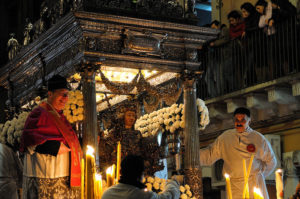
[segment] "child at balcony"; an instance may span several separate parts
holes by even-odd
[[[242,35],[245,30],[245,24],[242,20],[241,14],[238,11],[234,10],[230,12],[227,17],[229,21],[230,25],[229,31],[230,35],[230,39],[232,40],[236,39],[240,39]]]

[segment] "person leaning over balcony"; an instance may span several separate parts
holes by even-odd
[[[243,37],[246,36],[246,37],[250,37],[253,32],[254,31],[258,29],[258,26],[260,17],[259,13],[258,13],[253,5],[249,2],[246,2],[242,4],[240,8],[241,8],[243,18],[245,22],[245,32],[243,33]]]
[[[224,160],[223,170],[223,174],[228,173],[231,179],[232,199],[241,199],[243,192],[244,182],[243,159],[245,159],[247,167],[248,167],[252,153],[254,154],[254,158],[249,177],[249,186],[250,198],[253,198],[252,191],[255,185],[261,189],[265,199],[269,199],[269,198],[265,183],[265,179],[275,168],[277,163],[276,158],[270,144],[263,135],[249,127],[251,121],[250,112],[247,108],[239,107],[234,112],[234,121],[235,129],[228,130],[221,134],[209,147],[200,150],[200,162],[203,166],[207,165],[208,166],[214,164],[217,160],[222,159]]]
[[[218,65],[219,67],[218,73],[215,77],[214,81],[216,81],[217,89],[220,95],[221,94],[225,91],[227,91],[227,92],[231,89],[232,85],[233,78],[232,74],[233,74],[232,68],[231,49],[230,41],[229,30],[225,24],[220,24],[220,22],[216,20],[211,23],[211,28],[215,29],[220,30],[220,35],[219,33],[218,38],[210,43],[210,47],[213,48],[216,55],[216,60],[219,62],[216,64],[214,64],[214,66]],[[216,70],[213,71],[216,72]]]
[[[122,160],[121,165],[121,175],[119,183],[111,187],[103,193],[102,199],[118,199],[122,198],[123,199],[179,199],[180,195],[179,184],[176,180],[172,180],[167,183],[165,187],[164,191],[158,194],[154,193],[155,192],[145,190],[146,186],[142,182],[144,170],[145,169],[144,164],[144,159],[140,156],[132,155],[128,155]]]
[[[80,161],[82,154],[81,147],[77,137],[70,124],[64,116],[62,111],[68,100],[68,84],[65,78],[55,74],[48,82],[48,97],[46,102],[43,102],[29,114],[25,123],[24,130],[21,139],[20,151],[25,153],[23,175],[23,199],[39,199],[43,198],[52,199],[56,198],[69,199],[73,199],[80,198],[80,188],[81,178]]]
[[[257,11],[261,16],[260,15],[259,26],[261,28],[265,28],[268,24],[270,18],[271,20],[272,14],[272,4],[271,2],[267,2],[264,0],[258,0],[255,5],[255,7]]]
[[[227,15],[227,16],[230,25],[229,30],[230,39],[232,40],[241,38],[242,35],[245,30],[245,24],[242,20],[241,14],[238,11],[234,10]]]

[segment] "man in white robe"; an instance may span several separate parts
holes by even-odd
[[[265,179],[275,168],[277,163],[275,155],[270,144],[263,135],[249,127],[251,119],[249,110],[245,108],[237,108],[234,113],[235,129],[227,130],[216,139],[215,142],[208,147],[200,150],[200,161],[202,166],[214,164],[217,160],[222,159],[224,160],[223,170],[223,174],[228,173],[231,181],[232,197],[234,199],[243,199],[244,178],[243,159],[246,159],[246,165],[248,168],[252,153],[254,154],[254,158],[248,182],[249,186],[250,198],[253,198],[253,190],[255,186],[261,189],[264,199],[269,199],[269,198],[265,183]]]
[[[19,199],[18,188],[21,188],[22,180],[22,175],[23,167],[21,162],[17,156],[13,149],[4,144],[0,143],[0,198],[3,199]]]

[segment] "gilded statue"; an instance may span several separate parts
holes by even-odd
[[[25,27],[24,34],[24,38],[23,45],[26,46],[30,43],[32,38],[31,39],[31,35],[33,28],[33,24],[28,20],[30,19],[26,19],[26,23],[27,22]]]
[[[15,37],[15,34],[13,33],[10,34],[10,39],[9,39],[7,44],[8,50],[8,56],[9,60],[11,60],[15,57],[17,53],[19,48],[19,44],[17,40],[13,37]]]
[[[122,109],[124,110],[119,114],[119,118],[113,128],[109,131],[107,136],[100,137],[99,148],[99,154],[100,164],[103,170],[111,165],[116,164],[117,150],[117,144],[119,140],[121,144],[121,150],[122,158],[129,154],[136,155],[141,155],[145,160],[146,174],[153,175],[156,171],[160,171],[164,168],[163,163],[159,160],[162,159],[159,147],[157,143],[156,138],[143,138],[141,132],[137,130],[134,130],[134,125],[137,118],[136,108],[133,106],[128,106]]]

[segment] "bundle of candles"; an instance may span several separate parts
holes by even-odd
[[[244,159],[243,159],[244,179],[243,198],[244,199],[248,199],[250,198],[249,193],[249,188],[248,181],[250,174],[251,169],[254,158],[254,154],[252,154],[250,160],[249,165],[247,170],[246,164],[246,160]],[[283,182],[282,171],[281,169],[277,169],[275,173],[276,186],[277,194],[277,199],[283,199]],[[227,191],[227,197],[228,199],[232,199],[232,193],[230,180],[230,176],[226,173],[225,174],[226,185]],[[264,199],[263,195],[260,189],[256,187],[254,187],[253,194],[253,199]]]
[[[102,175],[98,174],[96,170],[95,157],[94,152],[94,148],[88,145],[86,153],[85,160],[83,158],[81,161],[81,199],[101,199],[103,192],[103,186]],[[106,188],[108,188],[113,185],[117,183],[120,177],[121,154],[121,146],[120,142],[118,142],[117,153],[117,170],[115,165],[116,164],[114,164],[106,170]]]

